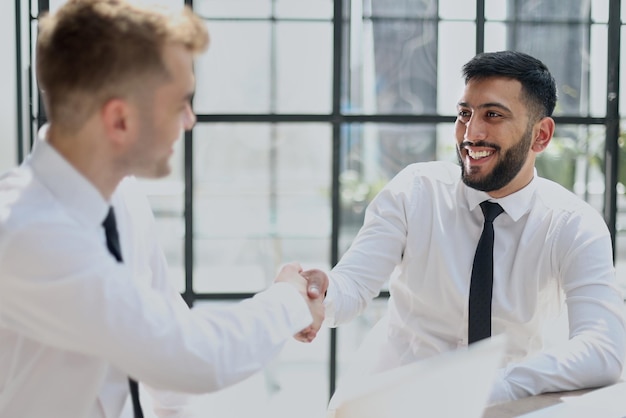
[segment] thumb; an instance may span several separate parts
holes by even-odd
[[[301,273],[307,280],[307,292],[308,296],[312,299],[316,299],[322,296],[323,297],[327,290],[329,280],[327,275],[323,271],[316,269],[312,269]]]

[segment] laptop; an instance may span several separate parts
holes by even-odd
[[[444,353],[434,357],[386,371],[370,375],[337,390],[329,403],[327,418],[406,418],[426,417],[430,418],[445,417],[481,418],[485,409],[495,376],[505,350],[505,336],[501,335],[470,345],[467,350],[460,350]]]

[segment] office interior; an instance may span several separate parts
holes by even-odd
[[[160,180],[140,180],[154,210],[162,245],[170,266],[170,276],[189,305],[233,304],[269,286],[281,264],[297,260],[306,268],[331,269],[348,247],[360,227],[367,204],[390,178],[407,164],[420,161],[456,159],[453,131],[456,103],[463,86],[460,69],[475,53],[509,49],[527,52],[545,62],[557,80],[559,99],[554,116],[557,126],[554,139],[537,161],[537,174],[555,180],[592,205],[604,216],[614,241],[614,258],[620,286],[626,291],[626,67],[626,0],[393,0],[152,0],[141,2],[177,7],[187,4],[205,19],[211,35],[210,49],[196,61],[196,92],[193,104],[199,122],[177,142],[172,175]],[[227,390],[198,399],[198,408],[206,408],[219,417],[260,416],[316,418],[324,416],[326,404],[364,335],[384,313],[389,292],[384,291],[358,319],[337,329],[324,329],[311,345],[292,341],[266,370]],[[6,31],[0,42],[5,62],[0,70],[4,93],[0,99],[0,122],[5,137],[0,141],[0,172],[15,166],[27,156],[39,127],[45,120],[33,72],[37,17],[44,11],[56,9],[64,0],[8,0],[0,3],[0,20]]]

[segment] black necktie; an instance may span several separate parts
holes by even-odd
[[[499,204],[485,201],[480,204],[485,220],[483,230],[477,246],[472,270],[469,301],[469,313],[468,340],[470,344],[477,341],[487,338],[491,336],[491,316],[493,273],[493,247],[494,237],[493,220],[504,211]]]
[[[102,224],[105,230],[106,244],[109,251],[119,263],[122,261],[122,257],[120,243],[116,223],[115,215],[112,207],[111,206],[108,213]],[[138,383],[133,379],[129,377],[129,384],[135,418],[143,418],[143,414],[139,398]]]

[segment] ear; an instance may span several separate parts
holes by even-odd
[[[554,133],[555,128],[555,124],[554,120],[550,117],[544,117],[539,121],[535,127],[534,131],[534,135],[533,142],[531,148],[534,152],[539,153],[545,150],[552,138]]]
[[[123,146],[128,140],[131,133],[133,113],[130,104],[125,100],[118,98],[114,98],[107,101],[101,108],[101,118],[106,137],[116,146]]]

